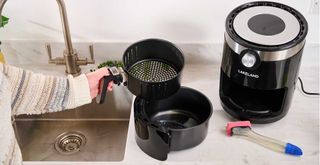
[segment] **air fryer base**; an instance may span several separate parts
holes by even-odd
[[[136,137],[136,142],[142,151],[148,155],[158,160],[166,160],[169,152],[182,150],[194,147],[198,145],[206,138],[208,129],[209,121],[212,114],[212,106],[208,98],[201,93],[193,89],[185,87],[181,87],[175,94],[167,98],[159,100],[146,100],[140,97],[136,97],[134,104],[134,114]]]
[[[236,93],[242,92],[244,97],[248,97],[244,99],[251,101],[255,99],[250,96],[249,92],[253,90],[242,86],[237,84],[233,81],[221,70],[220,77],[220,86],[219,93],[221,104],[223,108],[228,114],[237,119],[242,120],[248,120],[253,123],[257,123],[261,124],[270,123],[277,121],[283,118],[287,114],[291,104],[292,98],[294,91],[294,86],[285,88],[283,94],[272,99],[281,99],[277,108],[268,113],[258,113],[263,109],[259,107],[259,103],[251,107],[246,106],[238,101],[239,97],[229,91]],[[236,91],[241,87],[246,88],[241,91]],[[268,92],[275,93],[276,89],[274,90],[268,90]],[[258,93],[262,90],[257,90]]]
[[[232,117],[243,121],[248,121],[248,119],[251,123],[262,124],[272,123],[277,121],[283,118],[287,113],[289,111],[286,111],[286,113],[281,113],[283,114],[274,117],[264,118],[256,118],[252,117],[242,114],[244,112],[238,112],[232,108],[230,108],[230,105],[226,105],[222,100],[221,103],[221,104],[224,110]]]

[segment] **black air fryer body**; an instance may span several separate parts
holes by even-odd
[[[280,119],[286,115],[290,106],[297,78],[304,45],[307,32],[307,23],[303,16],[297,11],[292,8],[282,4],[270,2],[251,2],[238,7],[231,12],[227,18],[226,23],[226,29],[222,63],[221,65],[220,86],[220,98],[224,110],[234,117],[243,120],[249,120],[256,123],[268,123],[276,121]]]

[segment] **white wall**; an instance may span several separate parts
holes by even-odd
[[[94,42],[132,42],[143,38],[156,37],[164,38],[174,42],[187,43],[223,43],[224,22],[227,15],[234,7],[249,1],[247,0],[226,0],[222,1],[204,0],[65,0],[67,9],[72,36],[74,41],[83,42],[93,41]],[[0,30],[0,40],[34,40],[61,41],[63,40],[59,15],[58,8],[55,0],[8,0],[4,10],[3,14],[11,18],[8,26]],[[309,23],[309,32],[307,40],[308,43],[319,43],[319,13],[315,14],[310,12],[312,0],[275,0],[284,3],[297,9],[305,16]]]

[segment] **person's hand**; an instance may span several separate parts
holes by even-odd
[[[90,90],[90,94],[92,99],[96,97],[97,96],[99,92],[99,88],[100,80],[105,76],[109,75],[109,72],[107,68],[105,67],[103,67],[93,72],[87,73],[86,76],[88,80]],[[112,91],[113,82],[109,82],[107,90],[109,91]]]

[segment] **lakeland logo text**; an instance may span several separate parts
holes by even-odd
[[[242,71],[238,69],[238,73],[243,74],[243,75],[255,78],[259,78],[259,75],[255,74],[247,73],[249,72]]]

